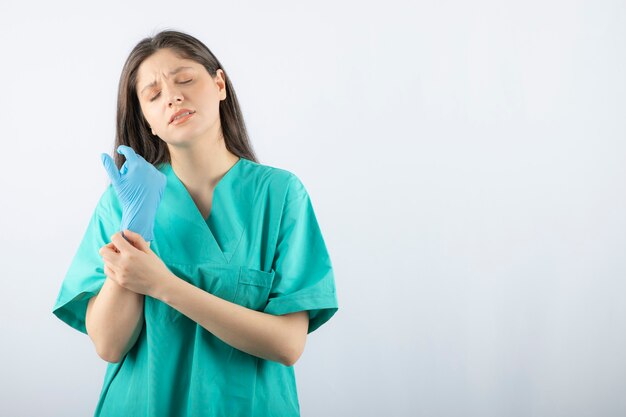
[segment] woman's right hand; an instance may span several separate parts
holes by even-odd
[[[127,229],[138,233],[149,243],[153,238],[153,231],[156,212],[161,200],[166,184],[166,176],[134,151],[133,149],[125,145],[119,145],[117,152],[125,156],[126,160],[119,171],[111,157],[107,154],[101,154],[102,162],[115,190],[122,207],[122,223],[119,230]]]

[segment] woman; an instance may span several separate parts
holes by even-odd
[[[330,319],[338,309],[332,265],[307,192],[301,181],[288,171],[258,163],[248,141],[245,125],[232,85],[218,60],[202,42],[182,32],[163,31],[138,43],[126,61],[119,84],[115,162],[106,154],[102,160],[112,182],[99,200],[82,241],[63,282],[53,313],[67,324],[90,336],[100,357],[109,362],[95,416],[298,416],[299,408],[293,365],[303,352],[306,336]]]

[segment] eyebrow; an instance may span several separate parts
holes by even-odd
[[[181,66],[173,70],[168,74],[173,75],[174,75],[181,71],[185,69],[194,69],[191,67],[185,66]],[[147,85],[141,90],[140,95],[143,94],[144,90],[145,90],[150,87],[152,87],[156,85],[156,81],[153,81],[153,82]]]

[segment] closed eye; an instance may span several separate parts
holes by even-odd
[[[155,99],[159,97],[160,93],[161,92],[157,93],[151,100],[150,98],[150,101],[154,101]],[[183,82],[180,82],[180,84],[186,84],[192,81],[191,79]]]

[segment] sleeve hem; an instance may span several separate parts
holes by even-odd
[[[52,312],[58,318],[75,329],[85,334],[87,334],[85,319],[87,306],[89,299],[90,299],[98,294],[103,284],[99,283],[77,294],[69,300],[63,302],[57,303]],[[79,312],[75,311],[78,309],[82,310]]]
[[[308,333],[312,332],[318,328],[331,318],[338,310],[338,305],[336,293],[329,293],[322,295],[313,297],[309,296],[293,297],[286,297],[270,301],[263,312],[275,315],[283,315],[303,311],[309,311],[309,324]]]

